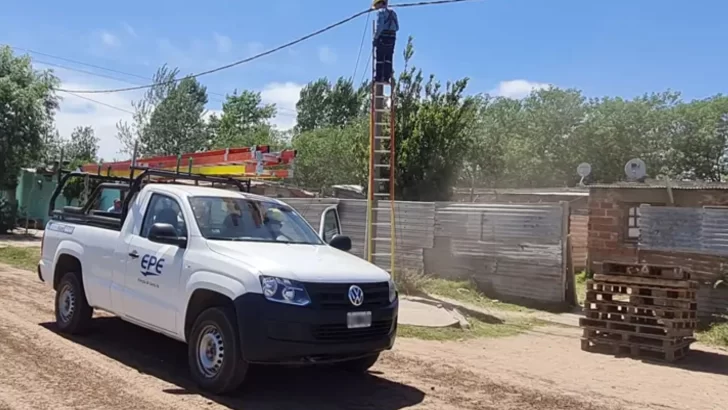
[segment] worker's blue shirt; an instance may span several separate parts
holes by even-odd
[[[395,11],[387,8],[383,8],[377,12],[377,16],[375,32],[375,40],[379,38],[382,33],[386,31],[391,32],[392,34],[396,33],[399,29],[398,19]]]

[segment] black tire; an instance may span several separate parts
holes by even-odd
[[[366,373],[377,361],[379,357],[380,353],[375,353],[375,354],[359,358],[352,360],[341,362],[339,365],[339,367],[346,371],[354,373]]]
[[[89,306],[80,277],[80,273],[68,272],[62,276],[57,289],[55,299],[55,311],[56,325],[60,332],[68,334],[80,334],[88,329],[93,313],[93,308]]]
[[[223,394],[235,390],[242,384],[248,371],[249,365],[243,360],[234,313],[230,308],[219,307],[205,309],[197,318],[190,333],[188,344],[188,359],[191,376],[202,389],[213,394]],[[210,356],[203,362],[199,353],[203,344],[209,345]]]

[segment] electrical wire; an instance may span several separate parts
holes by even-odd
[[[93,94],[110,93],[132,91],[154,87],[155,86],[175,83],[187,78],[195,78],[225,70],[248,62],[253,61],[281,50],[295,45],[345,24],[365,14],[371,13],[374,9],[367,9],[354,14],[344,19],[277,47],[244,59],[233,62],[229,64],[195,74],[189,75],[183,78],[170,80],[165,82],[151,84],[140,86],[113,89],[91,90],[76,90],[58,89],[56,90],[83,94]],[[394,8],[415,7],[422,6],[475,1],[480,0],[433,0],[429,1],[424,1],[413,3],[395,4],[388,6]]]
[[[82,99],[113,109],[127,113],[131,114],[135,114],[134,112],[118,107],[105,103],[80,95],[77,94],[72,92],[66,91],[61,91],[63,92],[76,97]]]
[[[368,29],[369,24],[371,16],[371,13],[369,13],[368,12],[366,21],[364,27],[364,31],[363,31],[360,45],[353,74],[351,78],[352,83],[353,82],[356,76],[364,43]]]
[[[60,68],[66,70],[77,72],[89,75],[101,77],[131,84],[141,85],[137,82],[133,82],[129,80],[113,76],[93,72],[51,62],[40,60],[34,58],[32,62],[39,64]],[[295,110],[290,109],[283,107],[275,107],[278,111],[289,114],[294,114]],[[219,98],[210,98],[216,102],[223,103],[226,102]],[[223,95],[221,94],[213,93],[208,91],[210,94]],[[90,64],[84,64],[89,66],[98,67]],[[68,92],[63,90],[57,90],[61,91]],[[61,59],[60,57],[53,57]],[[83,64],[82,62],[77,64]]]

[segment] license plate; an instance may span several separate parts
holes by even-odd
[[[372,316],[370,311],[363,312],[347,312],[347,325],[349,329],[362,328],[366,328],[371,327],[372,320]]]

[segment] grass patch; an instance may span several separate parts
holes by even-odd
[[[589,278],[586,272],[583,271],[575,275],[575,289],[576,293],[577,301],[579,305],[584,306],[585,301],[586,297],[586,282]]]
[[[466,303],[479,307],[503,310],[523,312],[528,312],[532,310],[522,306],[502,302],[487,297],[480,292],[474,282],[461,280],[456,281],[437,278],[420,273],[409,271],[399,271],[395,276],[395,281],[401,293],[414,296],[425,294],[435,296],[440,296]]]
[[[529,330],[540,324],[540,321],[534,320],[525,320],[509,321],[501,323],[488,323],[472,317],[466,317],[470,325],[470,329],[462,329],[457,327],[441,328],[429,328],[416,326],[402,325],[398,326],[397,336],[405,338],[413,338],[425,340],[444,341],[476,339],[477,338],[490,338],[514,336]]]
[[[728,322],[712,323],[709,328],[695,333],[698,341],[705,344],[719,347],[728,348]]]
[[[40,249],[35,247],[14,247],[11,246],[7,247],[0,247],[0,263],[6,264],[16,268],[34,271],[40,258]]]

